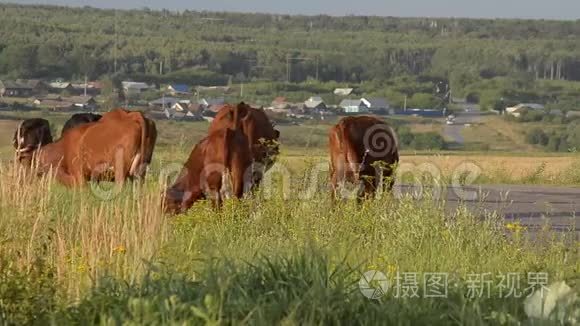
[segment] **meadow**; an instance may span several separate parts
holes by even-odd
[[[0,324],[100,324],[105,325],[212,324],[291,325],[314,324],[430,324],[434,325],[529,324],[574,324],[580,320],[580,301],[574,291],[580,282],[580,247],[573,232],[554,234],[547,226],[530,240],[523,225],[505,222],[499,215],[475,216],[463,206],[452,212],[445,210],[443,202],[384,196],[360,205],[352,201],[331,204],[324,172],[313,183],[310,172],[324,159],[324,127],[282,127],[283,142],[289,143],[279,161],[293,174],[289,181],[275,173],[263,188],[243,201],[228,201],[219,212],[203,201],[184,215],[173,217],[163,215],[159,204],[166,182],[165,173],[184,161],[197,137],[201,137],[207,125],[159,122],[160,137],[152,168],[145,183],[126,186],[121,193],[106,199],[107,184],[80,190],[65,189],[49,177],[32,178],[5,158],[0,165]],[[440,165],[444,179],[466,158],[484,166],[482,180],[561,184],[580,184],[576,170],[577,156],[524,156],[472,153],[405,153],[402,162],[419,165],[428,162]],[[384,273],[388,286],[372,300],[361,293],[361,280],[368,270]],[[444,297],[426,297],[431,273],[445,276]],[[545,285],[551,289],[543,300],[527,298]],[[545,173],[532,180],[526,170],[533,171],[545,161]],[[9,157],[9,144],[1,143],[3,157]],[[532,276],[548,275],[546,282],[533,282]],[[374,281],[367,285],[377,288],[385,284]],[[562,175],[551,180],[547,171]],[[512,275],[510,286],[504,282]]]

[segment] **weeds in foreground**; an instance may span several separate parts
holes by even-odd
[[[163,216],[159,208],[161,190],[153,184],[128,189],[111,201],[100,201],[88,191],[72,191],[61,188],[50,179],[28,179],[16,170],[1,166],[0,182],[0,322],[24,324],[121,324],[221,323],[264,324],[375,324],[379,321],[394,324],[403,321],[413,324],[509,324],[529,319],[524,310],[524,297],[501,298],[497,288],[487,296],[471,298],[469,294],[473,274],[547,273],[550,283],[563,280],[573,288],[577,286],[580,264],[577,242],[566,234],[555,237],[548,229],[537,235],[544,241],[532,241],[517,227],[506,228],[502,219],[493,214],[482,220],[463,207],[451,212],[445,210],[442,203],[428,199],[416,201],[409,197],[395,199],[389,196],[359,205],[350,201],[332,206],[325,189],[314,189],[314,195],[306,201],[297,196],[311,186],[308,172],[304,180],[295,180],[290,187],[284,187],[280,178],[273,178],[273,186],[267,194],[262,190],[244,201],[228,201],[221,211],[214,211],[205,202],[195,206],[187,214],[173,218]],[[446,299],[398,298],[392,290],[375,302],[363,296],[357,287],[361,275],[370,270],[382,271],[392,284],[400,273],[418,273],[418,291],[423,290],[423,274],[436,272],[449,274],[448,295]],[[563,308],[565,321],[575,317],[575,302]]]

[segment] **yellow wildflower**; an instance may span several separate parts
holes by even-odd
[[[519,221],[514,223],[508,223],[506,224],[506,228],[510,231],[515,233],[519,233],[526,230],[526,227],[521,225],[521,224]]]
[[[126,247],[122,245],[120,245],[116,247],[113,250],[113,252],[118,254],[122,254],[126,253]]]
[[[398,270],[398,266],[397,265],[389,264],[387,268],[388,275],[391,276],[395,276]]]
[[[83,263],[79,264],[77,267],[77,271],[81,273],[85,272],[87,270],[87,266]]]

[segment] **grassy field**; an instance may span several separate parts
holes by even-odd
[[[427,164],[435,168],[443,179],[449,180],[454,174],[459,173],[468,165],[478,172],[478,178],[473,182],[488,184],[536,184],[580,186],[580,157],[576,154],[546,153],[524,143],[525,132],[520,124],[509,124],[498,117],[486,117],[486,123],[465,129],[466,141],[473,144],[476,139],[487,139],[487,143],[494,144],[489,151],[415,151],[402,149],[401,164],[409,168],[418,168]],[[282,153],[280,160],[289,171],[298,172],[312,164],[325,164],[328,160],[328,152],[327,148],[329,123],[297,126],[277,126],[281,133]],[[159,134],[157,146],[155,165],[159,167],[169,164],[180,164],[186,159],[194,145],[205,136],[208,128],[208,122],[191,122],[157,121]],[[12,135],[18,124],[17,117],[28,117],[39,116],[37,111],[8,116],[16,120],[0,120],[0,159],[7,160],[12,159]],[[442,125],[431,119],[401,118],[414,130],[421,132],[441,130]],[[69,115],[53,113],[46,117],[50,120],[53,135],[57,136]],[[493,128],[503,131],[499,135],[494,133]]]
[[[503,118],[499,117],[486,116],[482,118],[481,122],[464,129],[462,133],[465,139],[466,145],[475,148],[484,148],[493,151],[516,152],[523,151],[528,152],[539,151],[535,147],[526,143],[525,140],[526,132],[528,127],[520,124],[506,122]]]
[[[534,243],[528,240],[522,227],[505,223],[498,216],[490,215],[484,221],[461,208],[449,215],[438,203],[386,197],[360,205],[350,202],[332,206],[325,191],[315,191],[308,200],[302,197],[309,187],[305,179],[296,179],[283,197],[281,180],[275,180],[272,192],[260,192],[243,202],[231,201],[219,212],[212,210],[206,202],[197,205],[185,215],[172,218],[162,215],[159,205],[162,188],[153,174],[144,186],[129,187],[111,200],[102,200],[92,190],[74,191],[65,189],[48,179],[30,181],[11,165],[1,165],[0,182],[0,322],[20,324],[113,324],[124,323],[147,324],[321,324],[373,324],[380,320],[390,324],[406,321],[411,324],[497,324],[528,320],[525,307],[530,304],[525,297],[508,297],[498,284],[480,296],[473,296],[472,276],[489,272],[494,283],[508,273],[522,275],[520,291],[526,291],[528,273],[548,273],[549,284],[562,280],[573,286],[578,285],[579,245],[571,245],[566,234],[556,237],[549,230],[542,231]],[[396,284],[401,275],[415,275],[417,294],[427,290],[425,273],[445,273],[447,294],[444,298],[405,298]],[[361,294],[358,283],[364,273],[373,270],[384,272],[391,285],[388,292],[377,300],[370,300]],[[557,305],[561,315],[551,315],[552,320],[578,318],[577,301]]]
[[[351,202],[330,204],[325,174],[320,175],[317,186],[311,187],[310,170],[318,163],[327,161],[322,139],[326,137],[325,126],[281,127],[284,142],[298,145],[286,146],[280,162],[294,174],[289,185],[276,175],[271,184],[244,201],[228,201],[220,212],[212,210],[207,202],[195,206],[186,214],[176,217],[163,216],[160,209],[163,168],[174,162],[178,167],[207,128],[207,123],[182,123],[159,121],[160,138],[151,172],[144,186],[129,185],[119,194],[105,200],[96,187],[73,191],[62,187],[49,178],[37,179],[25,176],[20,169],[5,161],[0,164],[0,324],[104,324],[248,324],[252,325],[353,324],[409,324],[454,325],[560,323],[573,324],[580,320],[580,299],[553,286],[565,282],[577,293],[580,272],[580,243],[575,242],[573,233],[556,235],[546,227],[532,242],[520,224],[506,224],[498,215],[474,216],[465,207],[447,213],[439,202],[383,197],[361,205]],[[580,185],[578,156],[552,156],[536,152],[535,156],[471,153],[405,153],[400,164],[436,164],[446,179],[466,160],[482,167],[484,182],[542,183]],[[542,287],[530,282],[529,276],[549,275],[545,285],[555,289],[547,300],[558,302],[543,318],[536,318],[542,301],[526,298]],[[383,272],[389,287],[373,301],[362,294],[359,282],[367,271]],[[426,298],[430,272],[445,276],[445,297]],[[5,157],[10,156],[9,140],[16,122],[4,122],[0,138]],[[508,275],[518,275],[517,289],[522,296],[509,295],[502,280]],[[477,291],[475,276],[489,276],[490,289]],[[382,285],[375,280],[370,286]]]

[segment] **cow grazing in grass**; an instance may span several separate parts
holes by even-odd
[[[219,207],[225,197],[232,195],[240,199],[251,184],[251,175],[247,176],[252,164],[252,154],[249,149],[250,144],[241,129],[241,122],[246,117],[242,114],[248,114],[247,107],[243,102],[229,111],[232,116],[228,117],[234,122],[231,128],[220,128],[212,132],[195,146],[176,181],[165,193],[165,210],[169,213],[181,213],[190,208],[196,201],[207,198],[211,199],[215,207]]]
[[[130,112],[120,109],[106,113],[98,122],[85,123],[67,130],[58,141],[41,148],[38,157],[38,165],[44,172],[50,168],[55,172],[57,180],[67,186],[82,186],[88,181],[114,181],[121,185],[128,179],[145,176],[145,166],[150,162],[156,139],[156,132],[153,122],[146,119],[141,112]]]
[[[149,140],[149,124],[143,114],[139,112],[132,112],[119,109],[107,113],[97,122],[85,124],[66,132],[63,136],[63,143],[65,154],[64,163],[68,177],[60,181],[67,185],[81,185],[90,180],[113,180],[119,184],[123,183],[129,178],[142,176],[140,170],[146,164],[147,156],[153,151],[154,141]]]
[[[30,166],[35,152],[40,148],[45,145],[52,143],[53,139],[51,134],[50,125],[47,120],[38,118],[28,119],[21,122],[14,134],[13,143],[16,153],[17,160],[26,166]]]
[[[233,110],[239,110],[240,117],[242,117],[239,123],[241,130],[245,136],[249,145],[251,156],[254,163],[253,168],[253,173],[254,187],[260,183],[264,173],[273,165],[279,152],[279,146],[278,142],[280,134],[278,130],[274,129],[273,125],[265,113],[263,109],[257,109],[241,102],[238,106],[226,105],[220,110],[211,124],[209,129],[209,133],[228,128],[232,128],[234,124],[233,117]]]
[[[355,191],[359,200],[374,194],[382,184],[383,190],[391,190],[394,184],[394,168],[399,161],[398,144],[397,137],[393,129],[380,119],[368,116],[345,117],[331,129],[329,134],[331,183],[334,199],[344,190],[343,185],[348,182],[353,183],[360,186]]]

